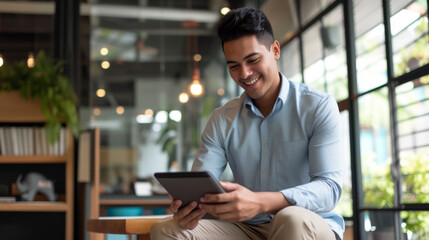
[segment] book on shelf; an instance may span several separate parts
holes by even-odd
[[[7,155],[6,150],[6,144],[4,136],[4,131],[3,127],[0,127],[0,146],[1,150],[0,154],[5,155]]]
[[[46,131],[44,127],[36,126],[32,127],[24,126],[0,126],[0,155],[20,156],[39,155],[64,155],[66,147],[66,128],[62,127],[57,141],[52,144],[49,143],[46,135]]]
[[[0,203],[5,203],[16,202],[16,197],[12,196],[0,196]]]

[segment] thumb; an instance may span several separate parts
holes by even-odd
[[[221,181],[219,182],[222,187],[226,192],[230,192],[238,189],[240,186],[239,184],[230,182]]]

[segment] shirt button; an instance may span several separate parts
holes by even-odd
[[[265,141],[264,146],[266,147],[268,145]]]
[[[263,173],[266,173],[268,171],[265,169],[264,168]]]

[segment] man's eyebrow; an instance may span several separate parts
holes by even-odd
[[[256,52],[252,53],[244,57],[243,60],[245,60],[255,55],[259,54],[259,52]],[[230,64],[237,63],[237,61],[227,61],[227,64]]]

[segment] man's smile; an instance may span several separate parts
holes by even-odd
[[[261,77],[261,75],[259,75],[257,76],[245,79],[242,80],[242,81],[245,85],[250,86],[256,83]]]

